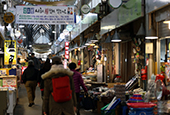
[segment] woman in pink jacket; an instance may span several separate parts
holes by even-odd
[[[77,103],[77,115],[80,115],[80,111],[79,113],[80,107],[80,86],[82,86],[82,87],[86,93],[87,91],[87,89],[82,78],[82,75],[77,71],[74,69],[77,67],[75,63],[73,62],[69,64],[69,66],[70,70],[74,72],[73,78],[76,95],[78,105]]]

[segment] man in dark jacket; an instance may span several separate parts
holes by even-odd
[[[47,115],[72,115],[76,114],[74,112],[76,109],[77,104],[76,100],[76,96],[74,86],[73,77],[72,79],[73,73],[73,72],[69,70],[64,68],[62,62],[61,63],[61,58],[57,56],[56,56],[52,58],[52,66],[50,70],[41,76],[44,81],[44,93],[43,106],[44,114]],[[63,76],[68,76],[70,81],[70,87],[72,91],[72,99],[68,101],[64,102],[57,103],[53,98],[52,94],[53,90],[52,82],[52,78],[65,77]]]
[[[25,85],[27,92],[29,103],[28,107],[29,106],[30,108],[33,104],[34,106],[35,92],[37,84],[38,76],[39,72],[34,66],[34,62],[31,60],[28,61],[28,66],[24,71],[23,75],[22,76],[22,80]]]
[[[34,67],[39,70],[40,70],[40,60],[39,62],[38,58],[36,58],[34,53],[31,53],[31,55],[30,59],[33,60],[34,64]]]

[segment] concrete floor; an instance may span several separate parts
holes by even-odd
[[[14,113],[14,115],[42,115],[42,111],[41,113],[42,109],[41,109],[42,107],[42,102],[40,89],[37,86],[36,91],[35,105],[32,107],[28,107],[28,103],[27,94],[26,90],[23,84],[22,84],[19,89],[19,98],[18,103],[15,108]],[[87,111],[83,109],[81,109],[80,114],[83,115],[100,115],[95,112]]]

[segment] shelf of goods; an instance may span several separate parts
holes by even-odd
[[[86,79],[89,79],[93,81],[97,81],[97,73],[95,72],[89,72],[85,73],[82,73],[82,76],[86,77]]]
[[[17,91],[18,93],[17,84],[17,76],[12,75],[9,75],[5,76],[0,76],[0,95],[4,97],[0,98],[1,99],[4,101],[2,102],[4,103],[0,103],[0,112],[1,113],[5,113],[5,112],[10,115],[13,115],[13,112],[17,102]],[[1,106],[4,106],[2,109]],[[2,101],[0,99],[0,102]]]

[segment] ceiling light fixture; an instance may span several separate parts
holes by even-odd
[[[109,32],[108,35],[104,43],[111,43],[111,39],[110,34]]]
[[[96,34],[94,34],[92,40],[90,41],[94,43],[99,41],[98,40],[96,36]]]
[[[139,36],[145,36],[145,30],[142,22],[141,25],[136,35]]]
[[[156,33],[152,25],[151,28],[148,32],[148,35],[144,38],[147,39],[158,39],[158,36],[157,38]]]
[[[121,42],[122,41],[119,37],[116,29],[115,32],[111,41],[112,42]]]

